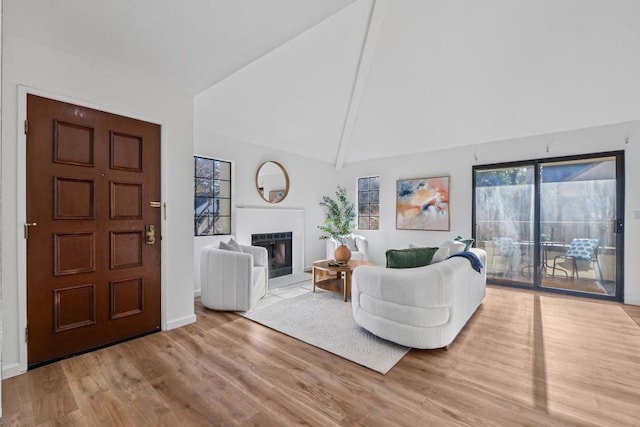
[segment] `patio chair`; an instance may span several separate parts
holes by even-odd
[[[601,282],[603,279],[602,271],[599,262],[598,257],[599,239],[577,238],[572,240],[569,247],[565,255],[561,255],[555,256],[552,268],[552,276],[555,276],[555,271],[557,268],[564,272],[562,268],[556,265],[558,258],[561,258],[571,260],[572,268],[572,278],[579,278],[578,267],[578,261],[593,262],[598,271]]]
[[[505,237],[492,238],[493,253],[491,258],[490,269],[493,269],[493,265],[495,257],[500,257],[504,259],[506,264],[506,269],[505,274],[512,275],[516,267],[520,264],[522,255],[519,244],[511,238]]]

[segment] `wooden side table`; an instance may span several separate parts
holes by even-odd
[[[316,286],[322,289],[333,292],[343,293],[343,300],[345,303],[351,294],[351,279],[353,270],[358,266],[363,265],[374,265],[366,261],[352,260],[343,266],[330,266],[329,262],[334,260],[321,260],[313,262],[312,276],[313,292],[315,292]]]

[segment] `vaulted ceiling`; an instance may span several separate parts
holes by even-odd
[[[306,156],[337,165],[377,158],[640,119],[640,2],[633,0],[273,0],[135,0],[56,0],[4,0],[2,30],[134,75],[158,77],[194,96],[195,122],[213,133]]]

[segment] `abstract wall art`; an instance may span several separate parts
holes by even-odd
[[[449,184],[450,176],[439,177],[397,180],[396,228],[400,230],[424,230],[449,231],[450,227]]]

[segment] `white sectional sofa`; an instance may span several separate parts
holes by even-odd
[[[352,280],[352,305],[355,322],[377,336],[404,346],[421,349],[430,349],[448,347],[475,312],[484,299],[486,292],[486,269],[482,268],[480,273],[474,270],[469,260],[462,257],[453,257],[440,262],[422,267],[402,269],[395,269],[376,266],[360,266],[354,270]],[[471,250],[485,266],[487,255],[483,249],[471,248]]]

